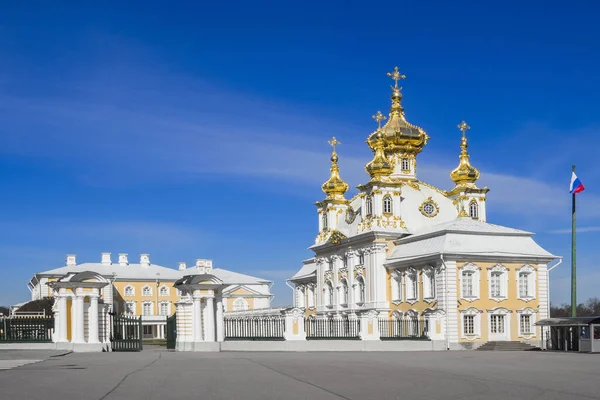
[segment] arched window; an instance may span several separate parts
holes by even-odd
[[[344,278],[341,282],[340,295],[340,304],[346,305],[348,302],[348,285],[346,280]]]
[[[144,286],[142,290],[142,296],[152,296],[152,288],[149,286]]]
[[[308,286],[308,294],[307,298],[308,302],[308,307],[310,308],[314,308],[316,301],[315,294],[314,285],[310,284]]]
[[[423,298],[427,299],[431,299],[435,298],[435,273],[433,268],[427,268],[423,270]]]
[[[235,300],[233,304],[233,311],[244,311],[249,309],[248,303],[245,299],[240,297]]]
[[[471,218],[477,219],[478,217],[478,203],[474,200],[472,200],[469,205],[469,214]]]
[[[327,214],[325,211],[322,215],[322,222],[323,230],[329,229],[328,228],[328,221]]]
[[[130,285],[129,285],[125,287],[124,294],[126,296],[134,296],[134,287]]]
[[[418,273],[414,270],[408,270],[405,275],[406,279],[405,280],[406,286],[405,291],[406,289],[406,297],[407,301],[416,301],[418,297]]]
[[[355,286],[356,292],[356,296],[355,296],[357,304],[363,304],[365,301],[365,285],[363,277],[359,276],[356,280],[356,284]]]
[[[366,198],[366,215],[368,216],[372,215],[372,199],[370,196]]]
[[[410,171],[410,166],[408,158],[402,158],[401,161],[401,170],[404,172],[406,172]]]
[[[391,214],[393,211],[392,204],[392,200],[391,196],[387,195],[383,198],[383,212],[386,213]]]
[[[327,281],[325,287],[325,298],[326,306],[332,306],[334,302],[334,295],[333,286],[331,282],[332,281]]]
[[[162,286],[160,289],[160,296],[168,296],[169,294],[169,288],[166,286]]]
[[[390,278],[391,283],[392,301],[398,303],[402,301],[402,282],[401,275],[402,274],[397,271],[393,271],[391,274],[391,280]]]

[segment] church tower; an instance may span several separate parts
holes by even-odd
[[[462,131],[461,149],[461,153],[459,157],[459,165],[450,174],[451,179],[455,182],[455,186],[452,190],[448,192],[448,196],[456,206],[459,213],[457,217],[469,217],[478,220],[482,222],[486,222],[486,209],[485,207],[486,193],[490,190],[486,187],[481,189],[476,186],[476,182],[479,178],[480,174],[478,170],[469,163],[468,143],[465,132],[471,128],[463,121],[457,127]]]
[[[334,243],[338,243],[346,237],[337,230],[339,218],[343,218],[342,213],[348,208],[348,202],[344,196],[349,187],[347,183],[343,181],[339,174],[338,158],[336,150],[336,145],[342,144],[334,137],[328,142],[332,147],[330,177],[322,186],[322,191],[326,194],[326,198],[322,201],[317,203],[319,219],[319,233],[316,240],[317,243],[328,240]]]
[[[408,122],[405,116],[404,109],[401,103],[403,96],[401,90],[403,88],[398,86],[398,81],[406,78],[406,76],[400,73],[397,66],[392,72],[386,74],[396,83],[391,87],[392,91],[391,98],[392,103],[387,123],[382,128],[381,126],[367,138],[367,143],[374,152],[383,145],[385,155],[392,166],[392,171],[389,176],[391,180],[416,181],[416,155],[420,153],[430,138],[423,129]],[[374,118],[379,122],[385,119],[379,112]]]

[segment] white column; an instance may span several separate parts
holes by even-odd
[[[371,291],[367,290],[369,297],[365,300],[368,302],[375,308],[385,308],[389,307],[387,300],[387,289],[386,285],[387,279],[387,271],[383,264],[385,262],[387,246],[385,243],[376,243],[371,247],[370,262],[369,270],[366,275],[371,278],[365,282],[365,283]]]
[[[357,252],[353,250],[346,251],[347,263],[347,272],[348,294],[348,308],[352,309],[355,308],[354,289],[354,270],[357,263],[357,256],[358,256]]]
[[[202,321],[201,302],[201,298],[194,296],[193,301],[192,317],[193,333],[193,341],[202,341]]]
[[[216,310],[216,341],[220,342],[224,341],[224,321],[223,304],[223,300],[221,296],[217,297]]]
[[[215,321],[214,302],[213,297],[207,297],[206,300],[207,322],[206,329],[206,341],[213,342],[215,341]]]
[[[98,314],[98,299],[99,295],[92,295],[90,298],[90,306],[88,312],[88,343],[99,343]]]
[[[67,318],[68,320],[67,311],[67,303],[68,297],[63,293],[61,293],[59,299],[59,317],[57,342],[68,342],[67,335]]]
[[[85,343],[84,328],[84,296],[78,293],[75,298],[76,310],[75,335],[74,343]]]

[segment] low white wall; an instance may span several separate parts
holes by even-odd
[[[226,341],[221,344],[221,351],[297,351],[301,352],[320,351],[423,351],[446,350],[445,341],[425,341],[421,340],[415,341],[406,340],[390,341],[372,341],[350,340],[307,340],[305,341]]]

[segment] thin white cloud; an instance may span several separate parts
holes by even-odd
[[[327,179],[330,162],[324,132],[332,132],[342,137],[345,147],[340,152],[341,176],[354,187],[368,179],[363,167],[373,155],[364,144],[365,129],[326,119],[315,119],[310,112],[290,109],[245,94],[225,91],[199,82],[169,80],[167,85],[159,85],[160,77],[149,78],[146,73],[141,83],[128,73],[129,81],[121,81],[115,76],[70,85],[78,88],[77,96],[61,98],[22,98],[0,95],[0,118],[6,133],[0,136],[0,150],[41,157],[48,157],[77,167],[72,170],[86,183],[100,186],[115,187],[150,181],[201,180],[208,176],[251,177],[263,180],[275,180],[294,187],[301,186],[307,190],[297,190],[309,198],[318,195],[321,183]],[[571,201],[565,188],[545,181],[526,176],[495,172],[488,168],[482,168],[481,184],[490,187],[489,201],[490,209],[506,214],[534,218],[565,215]],[[451,188],[448,172],[455,167],[455,163],[444,162],[446,155],[422,154],[419,169],[419,178],[442,188]],[[591,206],[600,202],[600,197],[587,193],[581,199],[581,218],[600,218],[600,208]]]
[[[576,230],[577,233],[600,232],[600,226],[588,226],[586,227],[577,227]],[[573,229],[569,228],[567,229],[557,229],[548,231],[548,233],[557,234],[571,234]]]

